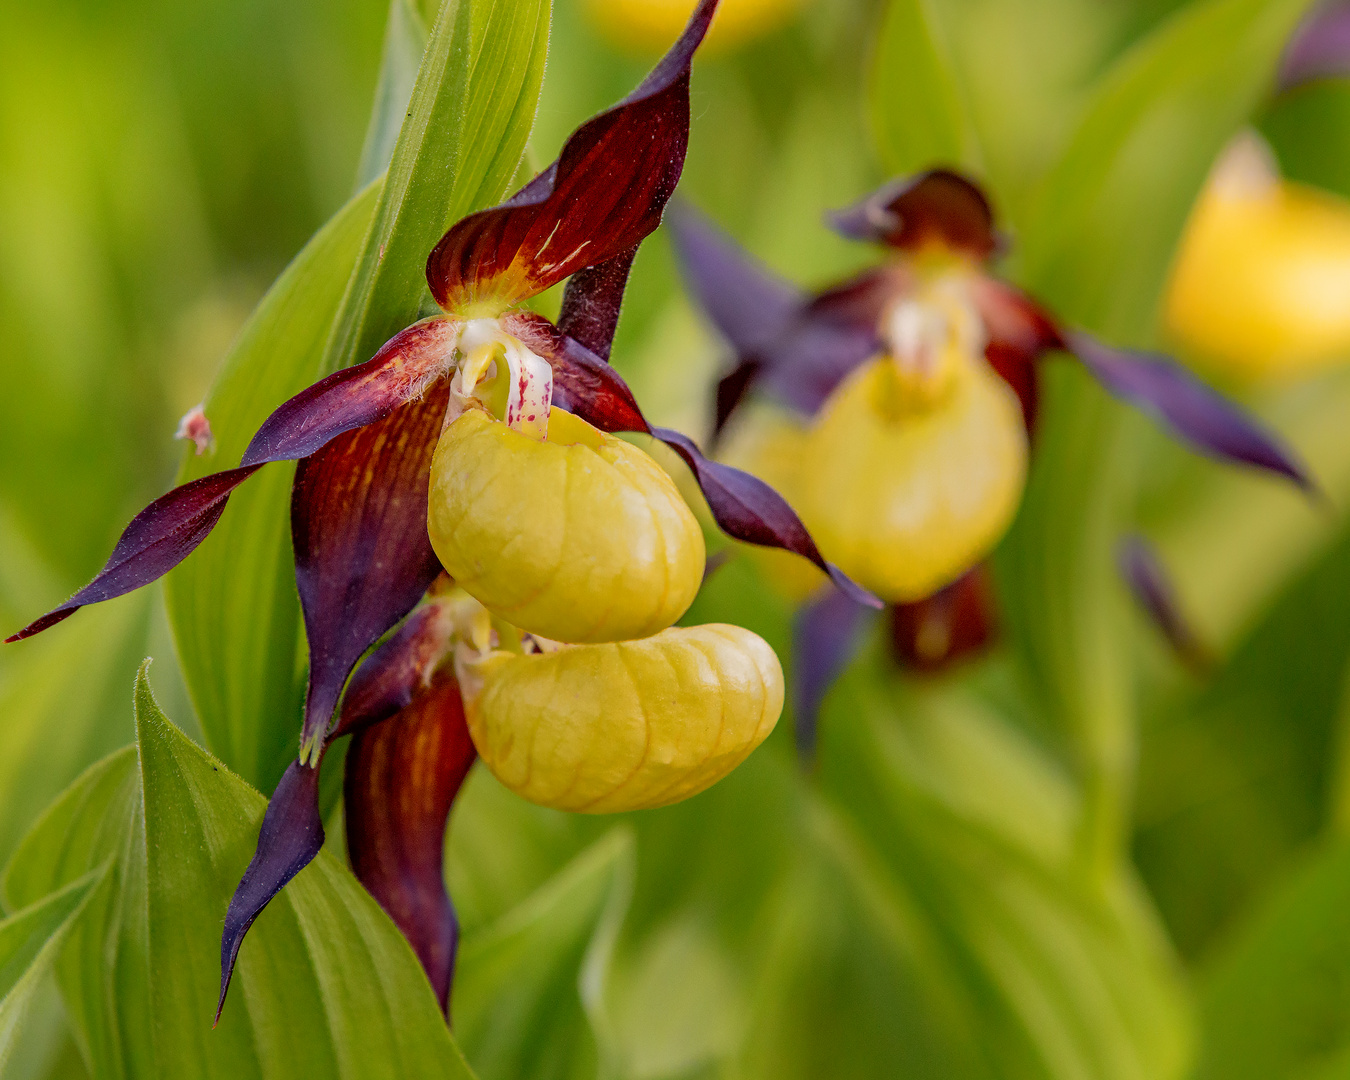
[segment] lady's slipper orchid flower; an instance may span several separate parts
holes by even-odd
[[[893,183],[830,219],[837,232],[887,247],[890,258],[851,281],[811,297],[767,272],[695,212],[683,208],[673,217],[677,247],[691,291],[739,358],[718,388],[716,426],[719,433],[754,388],[796,415],[778,413],[776,435],[752,435],[748,453],[733,432],[726,454],[774,477],[833,560],[894,607],[892,626],[898,655],[920,668],[934,668],[987,640],[992,630],[988,585],[979,564],[1004,534],[1020,502],[1037,404],[1037,361],[1050,351],[1072,351],[1107,389],[1164,421],[1182,440],[1219,459],[1262,467],[1308,487],[1306,474],[1291,452],[1247,415],[1166,358],[1127,353],[1060,326],[1038,303],[987,271],[999,245],[990,204],[975,183],[940,169]],[[797,626],[798,675],[794,698],[800,745],[808,753],[814,743],[816,711],[827,687],[849,657],[863,611],[846,598],[831,596],[805,607]]]
[[[1226,150],[1191,215],[1174,268],[1165,307],[1167,326],[1178,342],[1215,373],[1246,380],[1297,378],[1350,359],[1350,202],[1331,194],[1282,180],[1268,148],[1253,134],[1244,134]]]
[[[185,484],[155,502],[129,524],[103,571],[74,597],[9,640],[35,635],[86,605],[126,593],[166,574],[206,538],[236,487],[269,461],[296,460],[291,530],[311,663],[300,752],[268,806],[255,855],[229,907],[222,940],[222,1004],[244,933],[264,906],[316,853],[324,840],[318,802],[318,764],[333,737],[355,734],[345,787],[351,865],[414,945],[443,1003],[448,999],[456,926],[440,874],[441,845],[449,807],[477,750],[508,785],[551,805],[608,812],[678,800],[716,782],[749,753],[775,723],[782,700],[782,674],[764,643],[731,627],[667,630],[688,608],[704,571],[703,537],[668,477],[613,432],[643,432],[671,446],[692,469],[716,521],[735,539],[789,550],[814,562],[860,603],[876,601],[827,563],[788,503],[757,478],[707,459],[678,432],[651,427],[607,358],[637,244],[655,229],[681,174],[688,139],[690,62],[717,9],[717,0],[701,0],[680,39],[632,95],[574,132],[556,162],[505,203],[455,223],[429,255],[426,278],[443,313],[400,332],[366,363],[335,373],[280,406],[257,432],[239,467]],[[520,308],[521,302],[568,278],[559,326]],[[346,683],[365,652],[423,601],[445,566],[463,589],[442,585]],[[538,692],[555,677],[574,690],[565,702]]]
[[[665,47],[680,31],[694,7],[694,0],[584,0],[592,22],[604,36],[623,48],[638,52],[654,53]],[[722,0],[721,10],[708,36],[708,47],[715,49],[730,48],[777,29],[794,17],[803,5],[803,0]]]

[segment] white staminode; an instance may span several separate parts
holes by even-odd
[[[957,275],[947,275],[925,286],[914,295],[906,297],[893,305],[883,320],[882,334],[892,358],[902,372],[921,380],[938,378],[953,355],[964,358],[978,357],[983,354],[987,342],[984,327],[963,280]]]
[[[447,423],[458,417],[473,402],[485,402],[477,392],[480,383],[498,376],[498,362],[505,362],[509,375],[505,422],[513,429],[541,441],[547,438],[552,392],[552,369],[547,361],[535,354],[518,339],[504,331],[496,319],[485,318],[466,321],[461,332],[458,345],[459,363],[451,384],[452,401]]]

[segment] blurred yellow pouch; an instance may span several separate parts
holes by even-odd
[[[645,640],[563,647],[554,652],[530,655],[495,652],[473,669],[482,691],[469,695],[467,714],[471,736],[486,765],[505,786],[533,803],[574,812],[609,813],[664,806],[699,793],[730,773],[770,734],[780,716],[784,699],[783,673],[775,653],[761,638],[739,627],[718,624],[689,628],[671,628]]]
[[[569,413],[552,409],[546,442],[533,439],[472,408],[449,424],[437,447],[431,477],[428,523],[433,549],[456,583],[499,617],[524,630],[552,640],[589,643],[646,637],[671,625],[687,611],[701,584],[706,559],[703,532],[669,476],[644,451],[602,432]]]

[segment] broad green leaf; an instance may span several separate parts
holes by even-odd
[[[940,163],[978,171],[982,160],[978,140],[961,97],[961,90],[932,0],[891,0],[880,30],[871,74],[870,101],[873,127],[880,155],[892,173],[903,176]]]
[[[1350,896],[1350,846],[1342,841],[1318,851],[1244,923],[1223,952],[1205,973],[1201,984],[1205,1042],[1197,1080],[1326,1080],[1343,1075],[1350,1060]]]
[[[417,319],[428,295],[424,273],[427,256],[448,227],[467,214],[497,202],[517,172],[533,122],[547,53],[551,0],[444,0],[430,36],[369,234],[327,348],[325,367],[331,371],[369,358],[386,340]]]
[[[427,27],[413,0],[390,0],[380,72],[371,116],[357,173],[357,190],[378,179],[388,166],[406,113],[428,37]]]
[[[302,638],[289,535],[289,497],[294,465],[279,463],[266,467],[233,496],[219,525],[195,554],[167,577],[166,599],[182,667],[208,746],[249,782],[270,793],[296,749],[304,682],[298,659]],[[180,482],[236,465],[253,434],[275,407],[321,377],[324,343],[373,213],[380,185],[374,184],[353,199],[308,245],[269,291],[239,337],[204,405],[217,443],[212,453],[186,456]]]
[[[553,1078],[587,1078],[611,1073],[608,1023],[603,1004],[609,954],[631,894],[634,865],[633,835],[621,827],[597,842],[522,903],[495,922],[466,937],[460,952],[453,1001],[456,1033],[476,1071],[487,1080],[523,1080]]]
[[[1249,115],[1268,88],[1284,41],[1307,6],[1307,0],[1202,0],[1182,8],[1124,54],[1100,84],[1064,154],[1047,177],[1023,240],[1023,278],[1065,316],[1102,332],[1138,341],[1150,335],[1168,264],[1190,206],[1220,148]]]
[[[97,869],[31,906],[0,921],[0,1071],[3,1071],[10,1054],[20,1037],[30,1006],[62,945],[66,930],[74,921],[101,874]]]
[[[157,708],[142,668],[136,691],[138,751],[124,751],[92,770],[56,804],[23,845],[6,874],[6,895],[13,900],[59,886],[89,864],[111,859],[109,876],[96,890],[61,953],[60,974],[63,996],[93,1074],[100,1076],[250,1077],[275,1076],[338,1077],[471,1076],[451,1039],[426,978],[404,938],[335,856],[324,852],[260,915],[242,951],[231,994],[218,1028],[211,1028],[218,982],[220,918],[255,845],[266,800],[176,730]]]

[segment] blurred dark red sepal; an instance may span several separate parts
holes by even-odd
[[[403,932],[417,954],[447,1016],[458,933],[457,920],[444,883],[443,856],[445,829],[452,804],[475,757],[458,686],[450,672],[443,673],[401,713],[355,735],[345,763],[345,825],[350,861],[355,874]]]
[[[820,709],[829,690],[856,653],[871,616],[872,612],[839,590],[832,590],[802,607],[794,618],[792,641],[793,676],[791,685],[795,740],[799,755],[805,762],[813,761],[816,752]]]
[[[1344,78],[1350,74],[1350,2],[1346,0],[1332,0],[1314,7],[1291,37],[1281,61],[1277,83],[1279,90],[1288,90],[1310,81],[1331,78]]]
[[[225,919],[221,955],[221,983],[217,1019],[223,1006],[243,938],[260,912],[300,870],[316,857],[324,841],[319,801],[319,770],[296,762],[288,768],[267,806],[254,855],[230,903]],[[452,626],[443,608],[434,601],[415,611],[399,630],[369,656],[352,679],[334,737],[363,731],[400,713],[431,687],[431,676],[448,654]]]
[[[1064,348],[1063,338],[1055,321],[1039,304],[1009,284],[987,276],[979,276],[973,281],[974,298],[988,336],[986,358],[990,365],[1018,395],[1028,431],[1034,431],[1038,413],[1039,397],[1038,361],[1047,351]]]
[[[309,644],[310,670],[302,744],[326,734],[344,684],[358,660],[386,632],[413,609],[442,570],[426,532],[431,465],[448,403],[449,387],[442,380],[422,398],[403,405],[382,420],[338,437],[298,466],[293,488],[291,517],[296,576]]]
[[[221,948],[221,980],[216,1019],[220,1017],[242,941],[258,915],[289,881],[314,859],[323,845],[324,835],[319,806],[319,770],[296,761],[286,770],[266,809],[255,853],[231,900],[225,917]]]
[[[956,581],[928,597],[918,601],[895,605],[892,610],[891,629],[894,654],[905,666],[922,673],[938,673],[985,650],[997,636],[998,624],[996,596],[988,569],[981,563]]]
[[[429,256],[426,273],[432,295],[443,308],[456,311],[479,299],[512,303],[537,294],[583,269],[607,262],[634,247],[659,226],[662,213],[681,176],[689,137],[689,85],[691,60],[713,17],[718,0],[701,0],[682,36],[642,84],[621,103],[584,124],[569,137],[558,160],[505,204],[471,215],[452,226]]]
[[[1215,658],[1183,613],[1175,587],[1156,551],[1141,535],[1131,535],[1122,539],[1117,548],[1117,564],[1122,577],[1135,600],[1173,648],[1179,659],[1195,672],[1202,675],[1213,669]]]
[[[932,243],[968,253],[981,261],[990,258],[1000,246],[991,205],[981,188],[968,178],[948,169],[938,169],[891,182],[853,205],[827,215],[830,226],[846,237],[912,250]]]
[[[732,538],[757,545],[780,548],[805,557],[825,571],[839,588],[864,605],[880,607],[882,603],[825,560],[799,517],[776,491],[752,475],[706,458],[694,442],[676,431],[649,426],[626,383],[612,367],[541,317],[530,313],[516,313],[502,320],[506,329],[551,363],[554,377],[554,405],[571,411],[602,431],[648,433],[669,446],[689,465],[720,528]]]
[[[183,561],[202,542],[218,522],[232,491],[266,462],[301,459],[313,454],[337,436],[385,417],[407,399],[409,391],[433,375],[444,360],[454,326],[442,318],[416,324],[392,339],[367,363],[335,373],[283,404],[267,419],[250,444],[239,467],[196,480],[169,491],[136,516],[123,533],[103,570],[71,599],[6,640],[13,641],[34,635],[69,616],[81,606],[117,597],[155,581]]]

